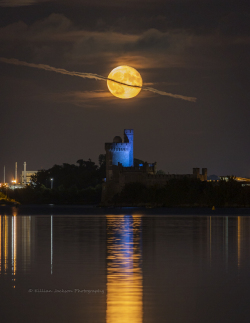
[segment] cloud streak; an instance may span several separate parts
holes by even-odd
[[[41,2],[47,2],[50,0],[0,0],[0,7],[16,7],[27,6],[34,5]]]
[[[169,96],[175,98],[181,99],[193,102],[196,102],[197,99],[194,97],[189,97],[181,95],[174,94],[162,91],[149,87],[139,86],[126,84],[113,79],[96,74],[90,73],[84,73],[72,71],[68,71],[64,69],[60,68],[51,67],[51,66],[43,64],[37,64],[25,62],[14,58],[10,59],[2,57],[0,57],[0,62],[1,62],[14,65],[31,67],[41,69],[48,71],[51,71],[65,75],[76,76],[83,78],[93,79],[98,80],[105,81],[109,80],[119,84],[121,84],[125,86],[141,88],[143,90],[152,92],[161,95],[165,96]]]

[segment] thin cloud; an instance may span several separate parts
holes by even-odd
[[[99,101],[110,101],[110,103],[116,99],[110,92],[101,90],[91,91],[72,91],[56,92],[46,91],[46,93],[40,90],[40,92],[36,91],[35,93],[29,93],[29,99],[49,102],[53,102],[63,104],[71,104],[78,107],[100,107]]]
[[[63,93],[50,93],[46,94],[46,97],[42,96],[41,99],[51,100],[58,103],[64,103],[62,104],[68,103],[72,104],[78,107],[92,107],[90,108],[96,107],[100,107],[100,105],[98,101],[103,101],[105,98],[105,101],[109,101],[111,103],[109,104],[115,103],[117,98],[113,96],[110,92],[106,91],[102,91],[98,90],[100,91],[71,91]],[[145,91],[140,94],[140,98],[146,99],[154,95],[152,94],[154,93],[147,92]]]
[[[149,87],[131,85],[114,80],[97,74],[89,73],[85,73],[70,71],[68,71],[64,69],[52,67],[48,65],[43,64],[39,64],[29,63],[15,59],[9,59],[1,57],[0,56],[0,61],[4,63],[15,65],[31,67],[41,69],[71,76],[77,76],[83,78],[99,80],[104,81],[110,80],[119,84],[125,85],[125,86],[141,88],[143,90],[152,92],[160,95],[167,96],[193,102],[196,102],[197,98],[193,97],[189,97],[181,95],[169,93],[168,92],[160,91],[156,89]]]
[[[27,6],[34,5],[38,3],[44,2],[48,2],[50,0],[0,0],[0,6],[5,7],[16,7]]]
[[[76,106],[85,107],[89,106],[93,107],[96,103],[96,101],[106,99],[107,99],[111,100],[115,98],[109,92],[101,91],[69,91],[71,92],[61,93],[53,93],[47,96],[47,98],[59,103],[70,103],[75,105]]]
[[[0,50],[2,56],[10,56],[12,51],[18,46],[20,51],[26,56],[31,57],[38,62],[48,62],[53,65],[56,56],[56,62],[60,61],[74,62],[76,65],[88,60],[95,60],[102,56],[102,60],[108,60],[110,56],[112,61],[123,60],[122,65],[126,64],[139,68],[165,67],[179,67],[184,66],[184,62],[180,55],[191,37],[184,34],[173,33],[175,34],[161,32],[155,29],[150,29],[142,33],[136,34],[128,34],[107,30],[102,32],[85,30],[80,29],[73,24],[71,20],[61,14],[52,14],[46,18],[39,20],[29,26],[21,21],[16,22],[0,28],[0,39],[3,43]]]

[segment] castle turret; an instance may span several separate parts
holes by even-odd
[[[193,168],[193,174],[195,178],[199,178],[200,170],[200,168]]]
[[[203,180],[206,181],[207,179],[207,168],[202,168],[202,170]]]
[[[133,141],[134,133],[133,129],[125,129],[124,132],[124,140],[125,144],[127,141],[130,145],[129,160],[129,167],[134,166],[133,148]]]

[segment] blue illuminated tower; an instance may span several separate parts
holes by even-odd
[[[123,139],[119,136],[115,136],[113,140],[113,143],[105,143],[106,157],[106,175],[107,181],[111,179],[112,179],[112,166],[118,166],[118,164],[120,164],[124,167],[130,167],[134,166],[133,157],[133,129],[125,129],[124,132],[124,141],[121,140]]]
[[[134,133],[133,129],[124,129],[124,140],[125,144],[127,141],[130,145],[129,158],[129,167],[134,166],[133,149],[133,141]]]

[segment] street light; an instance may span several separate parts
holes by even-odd
[[[53,178],[49,179],[51,180],[51,189],[53,189]]]
[[[15,185],[17,181],[16,180],[12,180],[13,186],[14,184],[14,190],[16,188]]]

